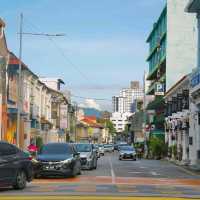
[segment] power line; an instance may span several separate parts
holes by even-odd
[[[49,34],[41,32],[42,33],[35,33],[23,32],[24,35],[31,35],[46,36],[54,45],[59,51],[62,56],[63,56],[66,62],[66,56],[62,48],[60,48],[60,45],[59,47],[55,41],[54,41],[52,37],[55,36],[66,36],[66,34]],[[76,98],[85,99],[93,99],[97,101],[109,101],[110,103],[111,99],[101,98],[86,97],[75,95],[70,95]],[[85,74],[81,72],[83,71],[80,71],[78,67],[67,58],[67,60],[82,76],[83,77],[88,81],[90,81],[85,75]],[[32,31],[34,27],[37,31],[41,31],[40,30],[37,26],[32,23],[33,22],[27,21],[30,23],[26,23],[31,27]],[[67,36],[70,40],[72,38],[70,38]]]
[[[82,99],[93,99],[97,101],[109,101],[109,102],[113,100],[103,98],[99,98],[87,97],[79,96],[71,94],[72,97],[74,97]]]
[[[62,48],[58,45],[52,37],[53,36],[49,35],[46,34],[47,37],[49,41],[51,41],[57,49],[60,54],[64,59],[64,62],[65,60],[66,64],[70,64],[84,79],[93,84],[91,81],[91,79],[90,79],[80,70],[78,66],[73,63],[66,55]],[[38,31],[40,31],[39,27],[38,27],[34,24],[28,20],[29,23],[27,23],[33,27],[31,28],[35,28]],[[45,35],[45,33],[41,32],[41,34]],[[68,35],[67,37],[69,38]]]

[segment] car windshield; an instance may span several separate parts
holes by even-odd
[[[120,149],[120,150],[125,151],[134,151],[134,148],[130,146],[122,146]]]
[[[105,145],[103,146],[108,148],[112,147],[112,145]]]
[[[90,152],[92,149],[91,145],[89,144],[76,144],[76,148],[78,152]]]
[[[99,146],[100,147],[104,147],[101,143]]]
[[[44,145],[41,149],[40,154],[70,154],[72,153],[71,148],[69,145],[65,144],[47,144],[49,145]]]

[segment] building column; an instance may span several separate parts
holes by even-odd
[[[182,159],[183,161],[187,161],[188,159],[188,155],[187,151],[188,145],[188,140],[187,135],[188,137],[187,132],[187,130],[183,130],[183,135],[182,142],[183,152]]]
[[[190,140],[189,149],[189,156],[190,164],[192,165],[196,165],[197,163],[197,146],[196,144],[198,132],[197,125],[198,125],[197,114],[198,109],[195,103],[191,102],[190,105],[190,121],[189,136]]]

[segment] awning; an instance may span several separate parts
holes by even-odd
[[[186,10],[186,12],[192,13],[196,13],[200,12],[200,1],[198,0],[190,0],[185,10]]]

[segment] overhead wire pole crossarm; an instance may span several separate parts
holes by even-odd
[[[65,35],[64,33],[55,34],[41,33],[34,33],[28,32],[24,32],[20,34],[26,35],[40,36],[55,37],[53,36],[57,37],[60,36],[58,37],[62,36],[66,36]],[[21,33],[17,33],[19,34]]]

